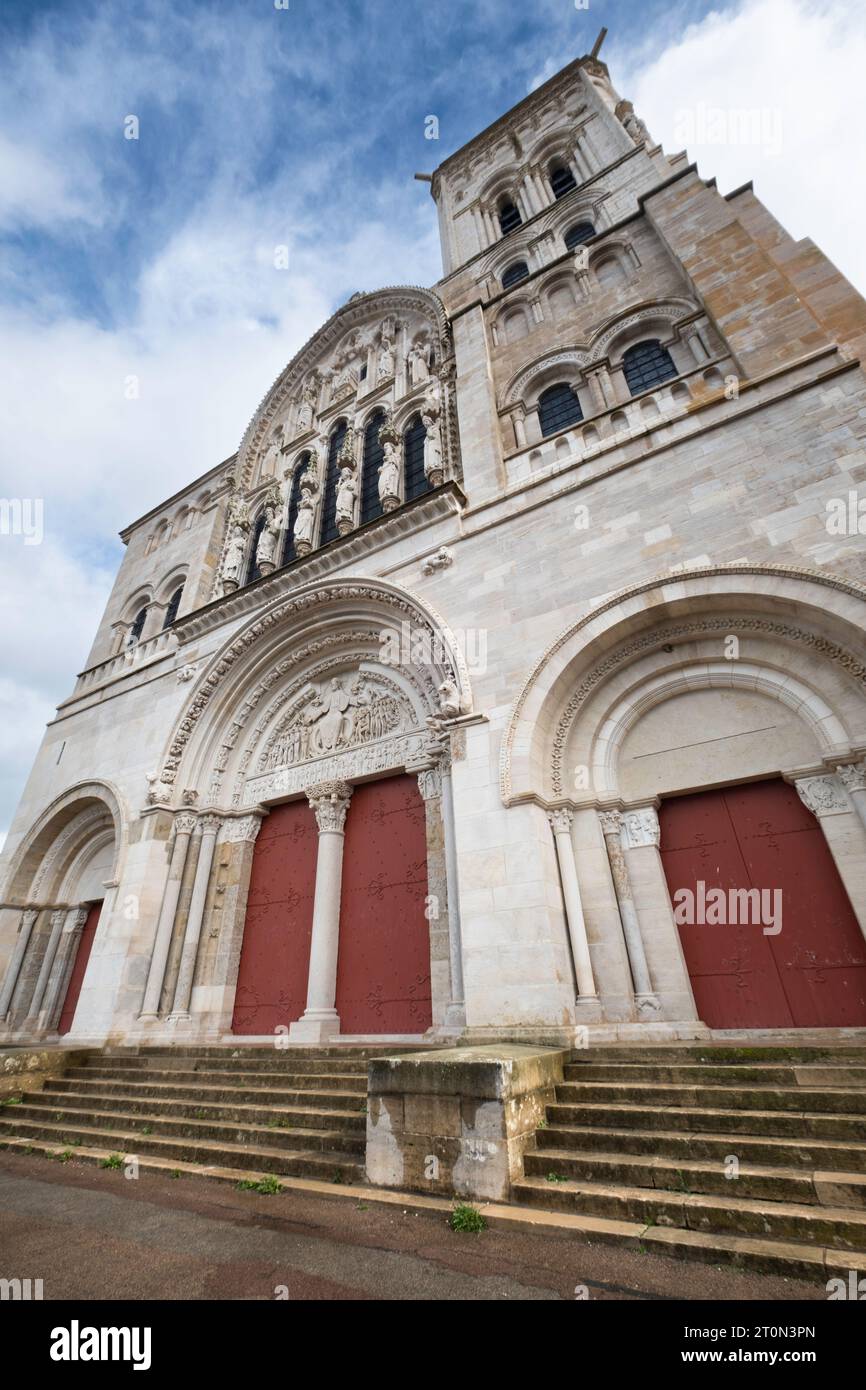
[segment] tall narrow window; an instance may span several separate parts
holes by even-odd
[[[409,501],[431,489],[424,470],[424,450],[426,431],[420,415],[415,415],[404,433],[404,471],[405,499]]]
[[[346,437],[347,426],[345,421],[341,421],[331,435],[325,477],[322,510],[322,518],[320,544],[324,545],[338,536],[336,517],[336,496],[339,473],[338,456]]]
[[[524,261],[513,262],[506,270],[502,278],[502,286],[506,289],[528,277],[529,273],[527,263]]]
[[[573,225],[567,232],[564,239],[567,250],[573,250],[579,245],[594,237],[596,233],[592,223],[586,221]]]
[[[256,558],[259,540],[266,524],[266,517],[263,512],[257,520],[252,532],[252,537],[248,560],[246,583],[251,583],[261,577]]]
[[[662,382],[678,375],[677,369],[667,349],[662,346],[659,340],[646,340],[627,349],[623,356],[623,369],[626,382],[633,396]]]
[[[364,437],[364,447],[360,502],[360,525],[382,515],[382,509],[378,491],[379,470],[384,458],[384,450],[379,438],[379,430],[385,419],[384,411],[377,411],[367,424]]]
[[[577,395],[568,383],[559,383],[544,391],[539,398],[539,418],[542,434],[546,436],[556,433],[584,419]]]
[[[521,215],[518,209],[512,201],[507,201],[500,206],[499,213],[499,221],[501,233],[503,237],[520,225],[522,221]]]
[[[570,168],[563,164],[551,168],[550,178],[551,186],[555,199],[560,199],[577,186]]]
[[[286,528],[281,564],[285,565],[297,558],[295,549],[294,534],[294,528],[298,513],[300,497],[300,482],[309,465],[310,455],[307,451],[302,456],[295,470],[291,487]]]
[[[143,607],[137,614],[134,619],[130,629],[128,640],[131,644],[138,642],[141,638],[147,616],[147,608]]]
[[[172,626],[176,619],[179,609],[183,594],[183,586],[180,586],[172,595],[167,606],[163,622],[163,631]]]

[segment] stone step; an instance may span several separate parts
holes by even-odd
[[[346,1138],[328,1131],[301,1131],[310,1142],[306,1145],[299,1142],[291,1149],[284,1149],[272,1144],[249,1144],[200,1138],[190,1139],[143,1135],[122,1123],[124,1117],[118,1116],[116,1126],[73,1127],[69,1125],[40,1123],[29,1121],[11,1122],[0,1116],[0,1143],[6,1138],[43,1141],[52,1144],[56,1152],[68,1150],[75,1155],[73,1140],[125,1156],[151,1155],[204,1165],[236,1166],[250,1172],[314,1176],[349,1182],[359,1181],[363,1175],[363,1158],[338,1146]]]
[[[589,1059],[601,1062],[664,1063],[676,1064],[690,1062],[705,1063],[714,1067],[759,1063],[794,1063],[798,1065],[815,1062],[837,1065],[857,1064],[866,1066],[866,1046],[864,1030],[858,1029],[858,1042],[807,1045],[674,1043],[650,1045],[644,1044],[593,1044],[589,1047],[573,1051],[569,1056],[570,1064]]]
[[[866,1141],[866,1115],[841,1116],[824,1113],[703,1107],[685,1107],[626,1104],[570,1104],[554,1103],[547,1106],[548,1123],[556,1126],[593,1125],[610,1128],[625,1128],[725,1132],[731,1135],[746,1135],[764,1137],[805,1137],[861,1143]]]
[[[536,1140],[539,1149],[552,1148],[589,1155],[595,1152],[616,1153],[623,1157],[649,1155],[675,1161],[711,1161],[720,1167],[734,1148],[740,1161],[765,1166],[776,1165],[794,1170],[807,1169],[866,1172],[866,1144],[851,1144],[827,1139],[772,1137],[757,1135],[685,1131],[679,1130],[608,1128],[594,1124],[590,1126],[570,1125],[549,1125],[537,1131]]]
[[[51,1082],[54,1093],[72,1091],[83,1094],[92,1089],[99,1094],[123,1097],[150,1096],[192,1101],[200,1099],[202,1103],[236,1103],[240,1101],[271,1107],[288,1107],[309,1105],[315,1108],[342,1109],[357,1112],[365,1106],[365,1092],[319,1089],[284,1089],[275,1085],[267,1088],[233,1085],[155,1083],[149,1079],[118,1081],[106,1081],[96,1078],[64,1076]]]
[[[296,1126],[365,1133],[366,1118],[363,1110],[318,1109],[308,1106],[277,1107],[248,1105],[241,1101],[232,1105],[218,1105],[189,1101],[167,1100],[152,1096],[137,1097],[106,1095],[91,1091],[71,1092],[65,1091],[55,1092],[49,1082],[42,1091],[22,1094],[22,1107],[15,1106],[15,1114],[25,1106],[36,1106],[52,1114],[64,1113],[116,1111],[120,1108],[132,1117],[138,1114],[184,1117],[217,1121],[263,1124],[268,1127],[292,1128]]]
[[[678,1108],[707,1106],[737,1110],[807,1111],[859,1116],[866,1124],[866,1090],[844,1087],[802,1087],[796,1088],[727,1086],[722,1084],[686,1086],[645,1082],[579,1082],[567,1081],[556,1087],[556,1101],[560,1104],[621,1104],[674,1106]]]
[[[618,1220],[634,1220],[648,1225],[785,1240],[811,1241],[840,1250],[866,1251],[866,1210],[708,1195],[649,1191],[644,1188],[567,1180],[550,1182],[545,1177],[527,1176],[513,1185],[513,1201]]]
[[[589,1061],[567,1063],[563,1074],[566,1082],[603,1082],[742,1086],[817,1087],[828,1086],[849,1088],[866,1086],[866,1066],[845,1066],[814,1064],[784,1066],[776,1064],[730,1064],[722,1069],[709,1064],[694,1063],[672,1064],[643,1064],[636,1062],[605,1062]]]
[[[580,1183],[620,1184],[670,1192],[780,1201],[804,1205],[843,1206],[866,1210],[866,1177],[858,1173],[801,1171],[779,1166],[759,1166],[740,1161],[735,1177],[726,1176],[726,1165],[688,1160],[676,1162],[652,1155],[631,1156],[615,1153],[577,1154],[573,1149],[550,1146],[524,1155],[525,1176],[545,1178],[552,1174]]]
[[[296,1090],[335,1090],[365,1094],[367,1089],[366,1074],[327,1072],[302,1073],[289,1071],[227,1071],[212,1069],[199,1071],[170,1068],[123,1069],[106,1066],[79,1067],[73,1066],[64,1070],[64,1077],[75,1080],[88,1081],[94,1080],[115,1082],[120,1084],[163,1083],[194,1085],[200,1084],[230,1086],[240,1089],[260,1087],[267,1088],[276,1086]]]
[[[327,1127],[317,1128],[310,1124],[288,1128],[239,1122],[229,1124],[209,1117],[191,1116],[169,1116],[145,1113],[131,1115],[124,1109],[91,1113],[80,1111],[60,1111],[23,1103],[16,1110],[15,1118],[9,1121],[17,1133],[24,1133],[26,1126],[52,1124],[65,1125],[68,1135],[80,1138],[95,1129],[123,1129],[141,1136],[146,1129],[154,1134],[197,1141],[201,1140],[270,1146],[289,1149],[322,1147],[322,1135],[328,1136],[327,1148],[363,1155],[365,1146],[365,1135]]]
[[[365,1058],[341,1057],[317,1058],[295,1056],[293,1052],[280,1052],[272,1049],[267,1055],[233,1056],[225,1054],[203,1057],[163,1054],[156,1056],[146,1054],[124,1057],[107,1054],[91,1056],[79,1064],[89,1070],[105,1070],[125,1074],[146,1071],[178,1070],[197,1073],[215,1071],[229,1073],[238,1072],[310,1074],[315,1075],[341,1074],[365,1077],[369,1063]]]

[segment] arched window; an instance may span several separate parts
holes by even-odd
[[[430,486],[424,470],[424,449],[426,430],[420,415],[415,415],[409,424],[404,434],[404,475],[405,499],[408,501],[430,490]]]
[[[662,382],[678,375],[677,369],[667,349],[662,346],[659,340],[647,340],[629,347],[623,355],[623,369],[626,382],[633,396]]]
[[[568,383],[558,383],[544,391],[539,398],[539,417],[542,434],[546,437],[584,419],[577,395]]]
[[[555,198],[557,201],[577,186],[570,168],[564,164],[560,164],[551,168],[550,175],[551,187]]]
[[[285,565],[297,558],[295,550],[294,535],[294,528],[298,513],[300,497],[300,482],[309,465],[310,455],[307,451],[302,456],[296,468],[292,481],[281,565]]]
[[[130,644],[137,643],[141,638],[147,616],[147,608],[143,607],[137,614],[134,619],[129,632],[128,640]]]
[[[172,595],[167,606],[163,621],[163,631],[172,626],[176,619],[179,609],[183,594],[183,586],[181,585]]]
[[[574,225],[567,231],[564,237],[566,248],[570,251],[595,236],[595,229],[592,223],[585,221]]]
[[[506,235],[520,225],[522,221],[521,215],[517,207],[512,201],[508,200],[501,205],[499,211],[499,223],[502,236]]]
[[[267,518],[263,512],[258,518],[252,532],[252,538],[249,552],[247,573],[245,582],[249,584],[261,577],[257,562],[256,556],[259,540],[265,527]]]
[[[505,290],[528,277],[529,273],[528,267],[526,261],[518,261],[511,264],[506,270],[502,278],[502,285]]]
[[[324,545],[338,536],[336,517],[336,496],[339,474],[338,456],[347,435],[347,426],[345,421],[341,421],[331,435],[325,477],[322,510],[320,544]]]
[[[379,470],[384,458],[384,450],[379,438],[379,431],[385,419],[384,411],[377,411],[369,421],[365,430],[360,499],[360,525],[382,515],[382,510],[378,490]]]

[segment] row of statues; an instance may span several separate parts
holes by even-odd
[[[299,557],[311,552],[321,483],[322,459],[327,456],[329,441],[323,435],[309,451],[309,461],[299,480],[296,516],[293,527],[294,552]],[[271,573],[277,567],[277,555],[292,482],[288,472],[281,484],[272,483],[263,502],[255,556],[256,567],[260,575]],[[241,587],[252,522],[247,501],[240,495],[231,504],[227,527],[227,540],[220,571],[221,592],[227,593]],[[357,524],[358,473],[356,431],[349,428],[337,457],[338,473],[335,500],[335,517],[338,535],[347,535]],[[402,438],[389,412],[378,430],[383,457],[378,474],[378,493],[383,512],[393,512],[401,503]],[[424,472],[432,489],[445,480],[441,428],[441,390],[438,379],[432,376],[419,413],[425,430],[424,451]]]

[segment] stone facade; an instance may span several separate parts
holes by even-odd
[[[866,385],[858,356],[866,341],[866,304],[810,241],[794,242],[747,186],[724,198],[682,154],[666,155],[612,86],[604,63],[577,60],[440,166],[433,177],[446,275],[432,290],[406,287],[353,296],[296,356],[262,399],[236,454],[125,531],[126,553],[85,670],[48,728],[7,840],[0,872],[0,1036],[37,1045],[55,1030],[84,907],[104,903],[68,1040],[75,1045],[148,1039],[217,1040],[229,1035],[256,831],[272,804],[306,795],[319,816],[320,844],[308,1001],[298,1041],[340,1035],[331,995],[340,910],[340,807],[357,782],[396,771],[417,773],[427,813],[428,881],[441,911],[430,927],[434,1036],[570,1044],[584,1026],[603,1036],[678,1037],[704,1034],[661,865],[657,809],[661,798],[781,774],[819,820],[859,924],[866,930],[866,595],[857,490],[866,478]],[[629,350],[650,341],[665,353],[668,374],[644,388],[631,377]],[[580,417],[551,429],[542,397],[553,386],[570,386]],[[849,524],[828,521],[841,504]]]

